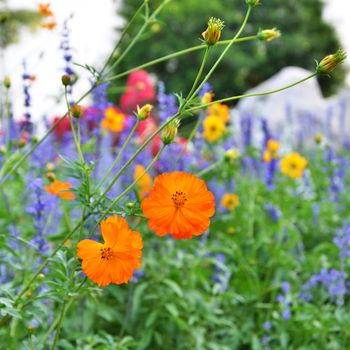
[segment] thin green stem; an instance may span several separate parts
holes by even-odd
[[[210,172],[219,166],[222,162],[222,160],[221,160],[219,161],[218,161],[205,168],[195,174],[199,177],[200,177]]]
[[[139,125],[139,123],[141,122],[137,121],[134,126],[131,130],[128,136],[123,145],[119,151],[117,156],[113,163],[112,164],[108,169],[106,173],[102,179],[98,184],[94,192],[96,193],[98,191],[108,178],[119,161],[129,143],[136,130]]]
[[[147,17],[146,18],[145,22],[140,29],[131,42],[119,57],[112,65],[109,70],[107,74],[120,64],[120,63],[126,56],[136,43],[139,39],[150,23],[152,23],[161,10],[172,0],[164,0],[153,13],[151,16]]]
[[[115,53],[119,47],[126,34],[134,21],[138,16],[146,4],[147,1],[150,1],[148,0],[144,0],[143,2],[138,9],[134,14],[130,21],[128,23],[124,28],[117,42],[109,56],[106,61],[103,67],[100,72],[100,76],[102,76],[108,65],[110,61],[113,57]]]
[[[170,118],[162,125],[151,135],[149,137],[139,148],[128,160],[115,176],[107,187],[103,193],[100,198],[104,198],[107,194],[111,188],[124,172],[128,167],[134,160],[147,146],[162,130],[176,119],[179,115],[179,113],[177,113],[172,117]]]
[[[58,119],[38,142],[37,142],[24,154],[22,156],[6,173],[0,180],[0,187],[4,184],[7,179],[18,169],[21,165],[39,146],[52,134],[55,129],[62,121],[68,114],[68,110],[63,116]],[[81,102],[81,101],[87,97],[90,93],[97,85],[98,84],[93,84],[91,88],[81,97],[78,99],[77,103]]]
[[[164,56],[145,63],[113,76],[109,78],[104,79],[104,83],[105,82],[113,81],[128,75],[133,72],[137,70],[144,69],[157,64],[179,56],[181,56],[193,52],[208,48],[206,44],[201,44],[190,48],[184,49],[174,53],[170,54]],[[248,36],[236,40],[235,43],[245,42],[258,39],[256,35],[252,36]],[[219,42],[214,46],[221,46],[229,44],[231,40],[224,40]]]
[[[139,177],[136,178],[133,183],[128,186],[120,195],[116,197],[108,207],[103,213],[100,218],[106,217],[104,216],[109,213],[109,212],[119,201],[122,198],[130,191],[134,188],[137,183],[141,180],[144,175],[148,173],[155,163],[159,158],[165,147],[165,145],[163,145],[158,152],[151,162]],[[99,224],[99,222],[98,221],[91,232],[94,233]]]
[[[200,67],[194,82],[191,89],[182,105],[182,110],[180,107],[180,113],[186,106],[189,101],[191,101],[192,97],[192,95],[194,92],[202,75],[204,68],[208,58],[210,49],[211,47],[207,45]]]
[[[68,300],[64,299],[60,315],[56,329],[56,332],[54,340],[51,347],[51,350],[54,350],[56,347],[58,340],[59,340],[60,332],[64,318],[67,308],[67,301]]]
[[[277,93],[295,86],[304,82],[318,75],[316,72],[312,74],[303,79],[289,85],[274,90],[270,90],[265,92],[261,92],[246,94],[235,96],[230,97],[218,100],[205,104],[193,107],[188,109],[187,112],[193,112],[200,109],[207,108],[207,107],[216,103],[224,103],[249,97],[263,96],[266,95]]]
[[[64,91],[64,95],[66,104],[68,111],[68,116],[72,133],[73,138],[76,146],[80,162],[83,163],[84,163],[84,158],[81,150],[80,143],[79,138],[80,140],[80,133],[79,131],[79,136],[77,136],[74,125],[72,116],[70,102],[69,104],[67,93],[67,88],[65,85]]]
[[[241,26],[237,33],[225,48],[221,54],[207,74],[201,83],[198,87],[194,92],[193,95],[197,95],[200,90],[203,86],[209,79],[216,69],[218,65],[219,65],[226,54],[239,37],[244,29],[246,25],[251,12],[251,6],[248,6],[248,8],[245,17]]]

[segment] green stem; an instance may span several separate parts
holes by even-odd
[[[185,108],[189,100],[190,102],[192,98],[192,96],[196,88],[201,77],[206,63],[208,58],[209,52],[211,47],[207,45],[204,56],[203,57],[202,62],[196,77],[191,89],[183,103],[182,108],[179,109],[180,113],[182,112],[183,108]]]
[[[60,333],[60,332],[64,318],[67,308],[67,301],[68,300],[64,299],[60,315],[57,326],[56,331],[55,337],[51,347],[51,350],[54,350],[59,339]]]
[[[251,6],[248,6],[248,8],[243,22],[240,28],[236,34],[226,47],[214,64],[205,77],[201,83],[193,94],[193,95],[197,95],[200,90],[203,86],[209,79],[213,73],[231,47],[232,45],[236,43],[236,41],[244,29],[246,25],[251,12]]]
[[[145,63],[136,67],[130,69],[126,71],[113,76],[103,80],[106,82],[113,81],[128,75],[133,72],[137,70],[144,69],[146,68],[168,60],[176,57],[207,48],[207,44],[202,44],[189,48],[170,54],[164,56]],[[252,36],[248,36],[236,40],[235,43],[251,41],[257,39],[256,35]],[[224,40],[219,42],[214,46],[221,46],[229,44],[232,40]]]
[[[206,48],[206,45],[199,45],[194,47],[182,50],[178,52],[168,55],[162,57],[141,65],[128,70],[119,74],[95,83],[83,96],[78,99],[77,104],[81,102],[84,99],[99,85],[103,83],[115,80],[128,75],[136,70],[143,69],[156,64],[178,56],[180,56],[188,53]],[[40,140],[36,143],[18,160],[0,180],[0,186],[2,186],[7,179],[11,176],[13,172],[17,170],[26,159],[52,134],[55,129],[62,121],[66,116],[68,112],[67,112],[56,122],[52,126]],[[257,39],[256,35],[250,36],[235,40],[237,44],[239,42],[244,42]],[[224,45],[228,44],[231,40],[227,40],[223,41],[219,41],[216,45]]]
[[[68,116],[72,133],[73,138],[76,146],[80,162],[83,163],[84,163],[84,158],[81,150],[80,143],[79,138],[80,140],[80,132],[78,138],[77,136],[74,125],[71,111],[71,107],[68,100],[67,91],[67,87],[65,86],[64,92],[65,100],[68,111]]]
[[[178,113],[169,119],[162,125],[151,135],[149,137],[129,159],[119,171],[112,180],[103,193],[100,198],[104,198],[107,194],[111,188],[124,172],[128,167],[134,160],[146,147],[163,129],[171,123],[177,118],[178,118],[179,114]]]
[[[141,180],[144,175],[148,173],[155,163],[159,158],[165,147],[165,145],[163,145],[158,152],[151,162],[139,177],[136,178],[133,183],[128,186],[120,195],[115,198],[109,206],[103,213],[100,217],[103,218],[112,209],[114,205],[118,203],[120,199],[124,197],[127,193],[133,189],[137,183]],[[98,221],[91,232],[94,233],[99,224],[99,222]]]
[[[249,97],[262,96],[277,93],[295,86],[304,82],[318,75],[316,72],[312,74],[303,79],[289,85],[277,89],[264,92],[256,93],[245,94],[226,98],[218,100],[205,104],[194,107],[188,109],[187,112],[192,112],[200,109],[207,108],[207,107],[216,103],[222,103],[229,102],[231,101]]]
[[[108,65],[110,61],[113,57],[115,53],[119,47],[127,32],[136,18],[137,18],[140,13],[148,0],[144,0],[144,1],[140,6],[126,26],[124,28],[116,44],[106,61],[101,71],[100,72],[100,76],[102,76]]]
[[[116,158],[113,163],[108,169],[106,173],[102,179],[98,184],[94,192],[96,193],[101,187],[105,182],[112,172],[115,167],[118,163],[124,151],[128,145],[140,122],[138,120],[130,132],[126,140],[120,150]]]
[[[220,165],[222,162],[222,160],[216,162],[196,173],[197,176],[200,177],[210,172]]]
[[[0,180],[0,187],[4,184],[7,179],[11,176],[13,172],[17,170],[21,165],[37,148],[38,147],[51,135],[55,129],[62,121],[68,114],[68,110],[63,116],[58,119],[56,123],[54,123],[51,127],[41,139],[37,142],[14,164]],[[93,84],[91,88],[77,101],[77,103],[81,102],[85,97],[89,95],[92,90],[97,86],[97,84]]]
[[[136,34],[131,42],[116,61],[113,64],[110,68],[108,73],[107,74],[115,68],[126,56],[136,43],[139,39],[150,23],[152,23],[155,19],[158,14],[171,0],[164,0],[162,4],[160,4],[150,17],[146,18],[146,20],[137,34]]]

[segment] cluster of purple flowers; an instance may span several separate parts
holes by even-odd
[[[281,314],[283,319],[285,320],[289,320],[292,316],[290,307],[291,305],[289,294],[290,290],[290,286],[288,282],[282,282],[281,285],[281,294],[277,295],[276,300],[281,306],[282,314]]]
[[[344,297],[347,292],[347,284],[346,280],[347,276],[345,272],[339,271],[335,269],[329,269],[323,268],[319,273],[315,274],[310,278],[308,282],[304,284],[300,297],[304,300],[308,302],[312,301],[314,299],[316,292],[321,292],[325,298],[329,299],[334,302],[338,304],[342,305],[344,301]]]
[[[339,256],[343,267],[345,267],[344,264],[345,266],[346,259],[350,257],[350,226],[345,226],[344,228],[337,230],[335,236],[333,240],[336,245],[338,246],[339,250]]]
[[[176,114],[178,110],[178,107],[176,97],[173,95],[169,95],[165,93],[165,86],[163,82],[159,82],[158,85],[158,91],[157,98],[158,102],[159,114],[161,120],[164,121],[169,117]]]
[[[261,344],[263,348],[263,350],[270,350],[272,349],[270,345],[272,340],[270,333],[271,333],[272,328],[272,324],[270,321],[266,321],[265,323],[264,321],[263,327],[264,333],[265,333],[261,341]]]

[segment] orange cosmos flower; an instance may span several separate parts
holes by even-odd
[[[72,192],[68,191],[72,186],[72,184],[68,182],[62,182],[58,180],[56,180],[52,182],[50,186],[45,186],[45,190],[49,193],[64,199],[70,200],[74,200],[75,196]]]
[[[141,234],[130,229],[126,220],[117,216],[111,216],[106,219],[101,221],[101,232],[105,243],[101,243],[88,239],[80,241],[77,246],[77,255],[82,261],[82,268],[87,277],[98,284],[100,287],[109,285],[110,283],[119,284],[126,283],[132,278],[134,270],[140,268],[141,262],[143,244]]]
[[[145,198],[142,203],[142,209],[144,214],[149,220],[148,225],[150,229],[155,231],[158,236],[163,236],[167,234],[172,234],[175,239],[181,239],[192,238],[192,235],[198,236],[205,232],[208,228],[210,224],[210,218],[215,214],[215,203],[213,194],[207,188],[205,182],[194,175],[179,171],[158,175],[154,182],[154,186],[150,193],[149,197]]]
[[[40,14],[46,17],[50,17],[53,16],[53,13],[50,7],[50,4],[48,3],[40,3],[38,6],[38,10]]]

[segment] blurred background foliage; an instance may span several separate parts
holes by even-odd
[[[223,97],[239,94],[269,78],[286,66],[298,66],[314,71],[315,65],[314,59],[320,59],[342,46],[333,27],[322,19],[323,0],[269,0],[253,12],[243,34],[244,36],[256,34],[261,29],[276,27],[284,34],[282,38],[270,43],[255,41],[240,44],[233,47],[216,71],[215,77],[211,81],[218,96]],[[149,32],[145,33],[141,42],[137,44],[118,68],[118,72],[139,65],[140,59],[144,62],[200,43],[201,34],[206,28],[206,23],[210,16],[218,17],[225,21],[226,26],[223,31],[222,40],[232,38],[238,29],[245,15],[245,0],[216,0],[203,2],[202,0],[181,0],[171,2],[158,16],[159,21],[151,26]],[[190,88],[190,83],[194,80],[196,73],[195,67],[199,67],[203,53],[197,52],[156,65],[149,69],[165,82],[169,91],[186,93]],[[339,68],[331,79],[324,77],[319,78],[323,93],[327,96],[333,94],[344,81],[345,71]],[[121,9],[121,14],[127,23],[142,2],[141,0],[124,0]],[[212,51],[208,66],[213,63],[224,47],[217,47]],[[129,33],[129,39],[133,37],[141,26],[141,17],[138,23],[132,27]],[[158,6],[162,0],[155,0],[151,2],[152,9]]]
[[[42,17],[38,11],[34,11],[22,9],[10,9],[8,6],[8,2],[4,0],[0,0],[0,48],[3,49],[9,46],[18,42],[20,38],[20,34],[21,30],[25,27],[31,30],[37,29],[42,18]]]

